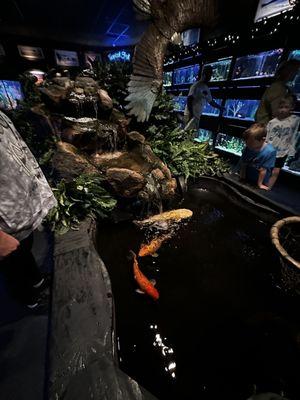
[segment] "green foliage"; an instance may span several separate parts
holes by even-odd
[[[196,178],[202,175],[207,175],[211,176],[220,174],[229,170],[229,165],[216,154],[210,151],[208,143],[198,143],[193,140],[195,131],[185,131],[178,127],[178,122],[173,112],[173,106],[170,96],[163,94],[158,97],[147,127],[147,137],[150,141],[153,150],[156,155],[161,158],[163,162],[167,164],[173,175],[178,176],[182,175],[187,179],[190,177]]]
[[[115,207],[117,203],[102,186],[102,181],[101,177],[94,175],[80,175],[72,181],[67,183],[63,180],[58,183],[56,187],[52,188],[54,194],[57,200],[58,205],[48,215],[46,220],[49,224],[52,230],[61,234],[66,232],[71,229],[76,229],[80,221],[89,216],[94,216],[100,219],[106,218]]]
[[[19,79],[21,83],[23,92],[24,94],[24,101],[23,108],[26,104],[27,107],[32,107],[40,103],[41,103],[41,97],[40,93],[36,84],[37,78],[32,75],[33,74],[27,73],[25,72],[19,76]]]

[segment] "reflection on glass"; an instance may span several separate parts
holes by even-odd
[[[218,116],[220,115],[220,111],[219,109],[212,106],[207,102],[206,101],[203,111],[202,115],[214,116]],[[222,99],[214,99],[217,104],[221,105],[222,101]]]
[[[174,85],[189,84],[196,82],[200,70],[200,66],[197,64],[192,66],[183,68],[176,69],[175,68],[173,77],[174,79]]]
[[[167,71],[169,72],[163,72],[163,86],[166,87],[172,86],[172,78],[173,72],[171,71]]]
[[[283,169],[295,175],[296,175],[300,176],[300,133],[298,133],[298,139],[296,145],[296,152],[294,157],[289,157]]]
[[[20,82],[17,81],[13,81],[4,80],[0,81],[0,108],[6,109],[8,110],[10,109],[14,109],[18,106],[18,102],[23,100],[23,95]]]
[[[293,81],[289,82],[289,85],[290,87],[297,97],[298,100],[300,100],[300,72],[299,72]],[[295,50],[291,52],[289,56],[289,59],[295,59],[300,61],[300,50]]]
[[[232,57],[224,59],[211,63],[208,63],[204,65],[204,71],[207,66],[211,66],[213,71],[211,82],[214,82],[227,80],[229,75],[231,63],[232,61]]]
[[[220,133],[217,135],[216,144],[216,148],[236,155],[241,156],[243,150],[245,145],[243,140],[240,138],[234,137],[226,134]]]
[[[235,80],[239,80],[251,78],[272,77],[274,76],[282,54],[284,49],[277,49],[275,50],[269,51],[237,58],[234,69],[232,79]]]
[[[228,118],[245,120],[250,121],[254,121],[255,117],[255,114],[259,105],[259,100],[254,100],[232,99],[227,99],[225,105],[225,110],[224,117]]]
[[[194,140],[199,143],[208,142],[211,147],[213,144],[213,132],[205,129],[203,129],[202,128],[198,130],[197,135]]]
[[[173,104],[174,102],[174,111],[179,111],[183,112],[185,108],[187,100],[187,96],[176,96],[172,98]]]

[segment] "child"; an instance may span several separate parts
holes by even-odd
[[[241,159],[241,168],[240,175],[241,179],[245,179],[254,184],[261,189],[266,190],[270,190],[269,185],[269,181],[276,158],[276,151],[271,144],[266,144],[266,128],[264,124],[256,123],[244,132],[243,136],[246,143],[246,147],[243,151]]]
[[[288,156],[294,156],[300,119],[299,117],[291,114],[294,107],[295,101],[293,95],[288,95],[281,100],[276,113],[276,117],[269,122],[267,126],[267,136],[266,138],[267,142],[273,145],[277,152],[275,166],[272,171],[272,175],[269,182],[269,187],[272,188],[277,179],[281,169],[284,165]]]

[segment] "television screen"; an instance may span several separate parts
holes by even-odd
[[[290,0],[259,0],[258,8],[256,14],[255,18],[255,22],[257,22],[263,19],[263,18],[267,18],[275,16],[281,13],[281,12],[290,10],[295,6],[291,4]]]
[[[37,81],[36,80],[36,85],[38,85],[42,84],[45,78],[45,72],[40,70],[30,70],[29,73],[35,77],[36,77]]]
[[[294,80],[289,82],[289,85],[295,95],[296,95],[298,100],[300,100],[300,70],[294,79]],[[292,50],[289,55],[289,59],[295,59],[300,61],[300,50]]]
[[[18,104],[18,102],[23,100],[23,95],[20,82],[16,81],[11,81],[3,80],[1,81],[0,82],[0,107],[4,109],[13,109],[17,108]]]
[[[200,28],[195,28],[193,29],[189,29],[181,33],[181,36],[182,42],[184,46],[189,46],[194,44],[198,44],[200,40]]]
[[[208,142],[211,147],[213,143],[213,132],[205,129],[199,129],[197,133],[197,135],[194,140],[199,143]]]
[[[173,75],[173,79],[174,85],[189,84],[191,84],[197,81],[197,78],[200,71],[200,66],[197,64],[192,66],[183,68],[175,69]]]
[[[215,148],[221,150],[234,154],[240,157],[245,146],[245,145],[244,141],[240,138],[234,137],[226,134],[220,133],[217,135]]]
[[[256,112],[260,102],[259,100],[254,100],[234,99],[227,99],[225,105],[225,110],[224,117],[228,118],[237,119],[241,120],[254,121]]]
[[[223,81],[227,80],[229,75],[232,59],[232,57],[224,59],[221,60],[221,59],[215,62],[205,64],[203,69],[207,68],[208,66],[212,67],[213,74],[212,75],[211,82],[214,82]]]
[[[185,108],[186,104],[187,98],[186,96],[176,96],[172,98],[172,100],[174,104],[174,111],[179,111],[183,112]]]
[[[279,64],[283,51],[283,49],[279,49],[273,50],[252,55],[249,55],[237,58],[234,68],[232,79],[235,80],[239,80],[253,78],[273,77]]]
[[[213,116],[219,116],[220,114],[220,110],[212,106],[207,102],[206,103],[203,110],[202,114],[204,115]],[[214,99],[217,104],[221,105],[222,101],[222,99]]]
[[[169,72],[163,72],[163,86],[166,87],[172,86],[172,80],[173,72],[171,71]]]
[[[79,66],[78,54],[74,51],[60,50],[55,50],[55,53],[56,63],[58,66],[73,67]]]

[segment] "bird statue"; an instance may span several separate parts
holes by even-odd
[[[179,33],[191,28],[204,27],[213,27],[216,23],[218,19],[218,6],[219,0],[133,0],[134,6],[138,11],[151,20],[150,24],[143,35],[140,41],[136,46],[133,58],[133,72],[128,87],[129,94],[126,99],[129,103],[126,107],[129,115],[133,115],[137,117],[138,122],[143,122],[148,120],[155,100],[162,86],[163,74],[163,63],[168,44],[175,33]]]

